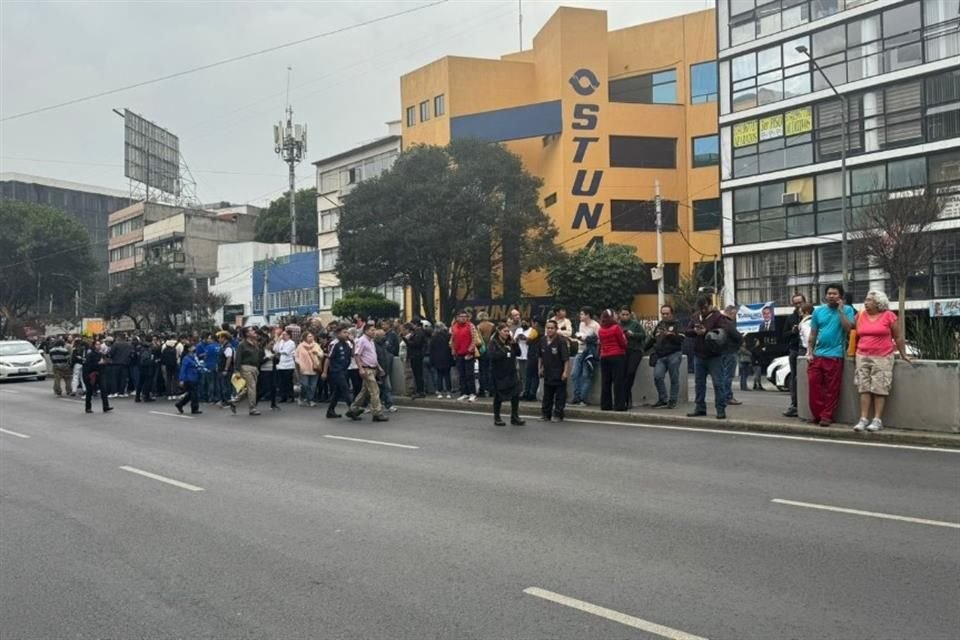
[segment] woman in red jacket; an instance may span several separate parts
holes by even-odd
[[[607,309],[602,312],[598,334],[600,353],[601,381],[601,410],[608,411],[612,409],[618,411],[626,411],[626,360],[627,340],[612,310]]]

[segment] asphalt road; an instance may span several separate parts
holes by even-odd
[[[84,415],[79,401],[53,398],[48,383],[0,384],[0,639],[76,639],[572,639],[956,639],[960,623],[960,452],[605,424],[566,423],[495,429],[487,417],[404,408],[383,425],[325,420],[321,411],[291,407],[256,418],[210,409],[195,419],[174,417],[172,404],[116,400],[113,414]],[[363,438],[387,445],[325,437]],[[823,506],[867,512],[825,511]]]

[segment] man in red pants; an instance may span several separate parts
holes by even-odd
[[[842,383],[844,359],[848,333],[852,329],[855,318],[854,309],[843,302],[844,292],[842,285],[828,285],[825,292],[826,303],[816,308],[812,316],[811,329],[807,350],[808,366],[808,390],[811,421],[825,427],[831,425],[838,403]]]

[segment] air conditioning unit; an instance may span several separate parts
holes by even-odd
[[[790,192],[782,194],[781,199],[781,205],[792,205],[800,203],[800,193],[794,192]]]

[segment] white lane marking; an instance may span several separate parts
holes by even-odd
[[[194,419],[190,416],[184,415],[177,413],[172,413],[157,411],[149,411],[150,414],[158,415],[177,418],[182,419]]]
[[[152,479],[194,492],[204,491],[203,488],[166,477],[136,468],[128,466],[119,466],[120,469]]]
[[[324,435],[323,437],[328,438],[363,443],[409,449],[419,449],[418,446],[409,445],[372,440],[348,437],[329,435]]]
[[[3,433],[24,439],[29,439],[31,436],[17,432],[1,428],[0,429],[0,433]]]
[[[20,393],[17,391],[5,389],[0,389],[0,392],[17,395]]]
[[[960,448],[938,447],[855,441],[821,437],[805,436],[724,429],[718,429],[641,423],[565,418],[564,422],[643,428],[664,430],[681,431],[762,438],[783,439],[814,443],[902,449],[946,453],[960,454]],[[491,414],[480,411],[475,411],[421,407],[404,405],[405,408],[421,411],[451,413],[480,416]]]
[[[535,587],[530,587],[523,590],[524,593],[591,614],[671,640],[706,640],[706,638],[688,633],[613,610],[560,594]]]
[[[864,516],[935,526],[960,529],[960,523],[917,518],[884,513],[845,508],[827,505],[780,499],[772,499],[771,502],[786,505],[821,510]]]

